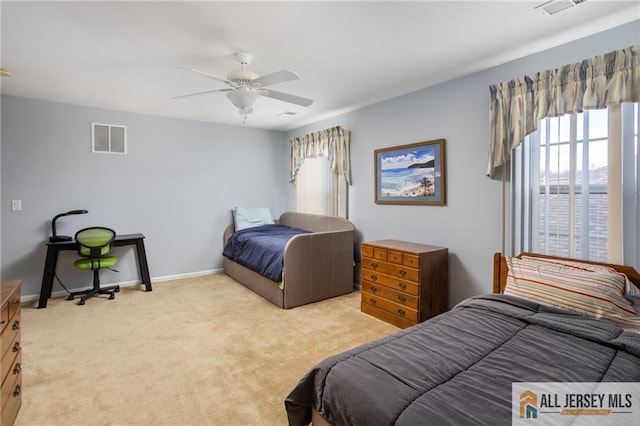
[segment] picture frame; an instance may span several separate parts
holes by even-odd
[[[412,205],[446,205],[445,138],[374,150],[375,172],[375,204]]]

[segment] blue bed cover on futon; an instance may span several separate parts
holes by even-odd
[[[281,282],[284,263],[284,249],[288,241],[293,237],[300,234],[309,233],[309,231],[276,224],[271,224],[239,230],[233,233],[224,248],[223,255],[229,259],[246,267],[276,282]]]

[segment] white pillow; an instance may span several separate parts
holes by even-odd
[[[272,215],[268,207],[253,208],[235,207],[232,211],[234,218],[234,222],[235,230],[238,231],[244,229],[275,223]]]

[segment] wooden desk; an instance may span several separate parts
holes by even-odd
[[[46,308],[47,304],[47,300],[51,297],[54,277],[59,252],[64,250],[71,251],[77,251],[78,245],[74,240],[61,242],[47,242],[47,251],[39,299],[38,308]],[[152,287],[148,267],[147,259],[144,244],[144,234],[123,234],[121,235],[116,235],[115,239],[112,244],[113,247],[131,245],[135,245],[142,282],[145,286],[146,291],[152,291]]]

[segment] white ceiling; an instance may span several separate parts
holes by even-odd
[[[196,68],[221,77],[239,66],[232,54],[243,49],[254,55],[249,68],[262,76],[285,68],[295,71],[302,79],[275,85],[272,89],[314,99],[314,104],[307,108],[260,97],[244,126],[268,129],[287,130],[472,73],[640,18],[640,1],[589,0],[551,17],[533,8],[545,1],[379,1],[329,2],[325,1],[143,2],[28,2],[1,1],[1,66],[11,69],[13,77],[1,79],[1,94],[185,119],[240,125],[244,119],[222,92],[178,99],[172,96],[226,87],[224,84],[178,67]],[[285,111],[295,112],[296,116],[278,116]]]

